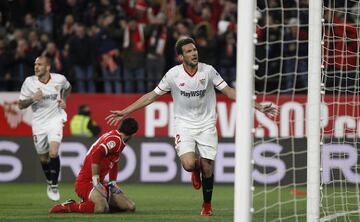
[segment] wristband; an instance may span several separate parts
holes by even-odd
[[[99,179],[99,175],[93,175],[92,178],[92,182],[94,186],[98,184],[100,182]]]
[[[116,181],[111,181],[107,184],[114,186],[117,185]]]

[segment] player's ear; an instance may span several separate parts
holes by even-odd
[[[177,57],[176,57],[178,62],[181,63],[183,62],[183,55],[182,54],[178,54]]]

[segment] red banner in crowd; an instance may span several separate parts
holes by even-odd
[[[260,112],[255,112],[255,137],[288,137],[292,136],[300,138],[305,136],[305,110],[306,96],[297,96],[293,97],[284,95],[279,97],[273,96],[259,97],[257,101],[272,102],[278,105],[280,109],[280,115],[274,120],[268,118]],[[345,135],[353,137],[360,137],[357,131],[358,126],[359,104],[360,97],[334,97],[328,96],[325,98],[326,104],[322,104],[322,119],[321,123],[325,130],[326,134],[341,137]],[[64,129],[64,136],[70,135],[69,124],[71,117],[77,113],[78,107],[82,104],[86,104],[90,107],[92,117],[102,129],[102,133],[113,128],[106,124],[105,117],[110,114],[110,110],[121,110],[142,96],[139,94],[126,94],[121,95],[107,94],[71,94],[68,100],[66,110],[68,115],[68,119]],[[158,136],[172,136],[173,128],[173,110],[171,95],[166,95],[160,97],[157,101],[143,109],[142,109],[130,115],[139,121],[140,125],[139,136],[153,137]],[[0,136],[31,136],[31,109],[29,108],[24,111],[19,111],[17,104],[19,93],[0,93]],[[217,95],[217,109],[218,115],[217,126],[220,138],[230,138],[235,136],[235,115],[236,114],[235,103],[231,101],[223,95]]]

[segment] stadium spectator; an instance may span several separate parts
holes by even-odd
[[[167,72],[157,87],[153,91],[149,92],[123,110],[111,111],[110,115],[106,117],[108,124],[112,125],[116,124],[125,117],[133,112],[142,108],[152,103],[160,96],[170,92],[172,96],[174,105],[174,110],[175,148],[184,169],[189,172],[192,172],[192,183],[195,189],[199,189],[203,186],[203,203],[201,213],[202,216],[212,216],[212,210],[211,203],[214,179],[213,172],[213,163],[216,155],[218,142],[217,140],[216,121],[216,99],[214,87],[218,89],[230,99],[235,100],[235,90],[227,85],[218,73],[212,66],[198,62],[198,53],[193,39],[189,37],[183,37],[178,40],[175,46],[179,59],[183,63],[174,67]],[[264,105],[256,104],[255,108],[271,116],[277,114],[277,108],[271,105]],[[196,157],[196,148],[198,149],[200,157]]]
[[[122,5],[128,16],[134,18],[138,24],[149,24],[149,14],[152,14],[152,8],[147,4],[146,0],[138,0],[134,2],[130,1],[123,1]]]
[[[60,47],[62,48],[67,41],[68,43],[68,41],[75,32],[75,20],[73,15],[69,14],[65,16],[64,22],[61,30],[58,31],[61,32],[57,34],[61,36],[61,37],[59,40]]]
[[[95,55],[94,42],[86,33],[86,27],[82,24],[76,24],[76,35],[72,37],[69,41],[70,58],[73,63],[76,81],[76,85],[77,91],[82,93],[87,92],[93,93],[96,91],[94,79],[94,69],[93,65],[95,60]]]
[[[212,32],[216,32],[217,30],[217,25],[219,21],[221,12],[221,6],[219,2],[219,0],[213,0],[209,2],[206,1],[190,0],[189,3],[187,11],[187,15],[192,21],[195,25],[204,22],[210,23],[209,24],[212,30]]]
[[[10,91],[12,90],[11,80],[11,76],[8,70],[8,65],[9,59],[8,61],[9,55],[7,49],[6,39],[0,38],[0,91]]]
[[[344,13],[335,12],[330,9],[324,11],[324,17],[329,25],[325,27],[324,54],[324,64],[327,69],[329,74],[325,84],[329,87],[345,87],[350,92],[354,92],[359,83],[357,70],[358,68],[359,57],[358,52],[358,35],[356,26],[352,21],[349,15],[345,17]]]
[[[216,43],[215,34],[213,30],[208,22],[201,22],[194,27],[193,33],[194,39],[197,45],[197,49],[199,52],[199,61],[206,63],[210,65],[215,66],[216,64]]]
[[[127,118],[122,121],[122,123],[118,129],[110,131],[102,135],[91,147],[85,158],[83,165],[77,178],[75,184],[75,192],[83,201],[77,204],[74,200],[69,200],[62,204],[56,205],[50,209],[50,213],[69,213],[73,212],[80,213],[106,213],[110,211],[135,211],[135,203],[126,196],[116,183],[118,172],[119,158],[126,144],[137,131],[138,129],[138,124],[134,118]],[[110,182],[106,184],[104,180],[106,175],[109,175]]]
[[[31,106],[33,113],[32,130],[35,147],[40,160],[43,171],[47,180],[47,194],[49,198],[54,201],[58,201],[60,198],[58,183],[58,178],[60,170],[60,160],[58,152],[63,133],[63,125],[67,118],[65,110],[67,98],[71,90],[71,85],[63,75],[50,73],[50,65],[48,59],[45,57],[38,57],[35,61],[35,75],[26,78],[21,88],[18,105],[21,110]]]
[[[88,4],[88,1],[71,0],[68,0],[64,1],[57,1],[56,3],[57,7],[57,11],[61,18],[60,20],[69,14],[73,15],[77,22],[84,22],[83,15],[83,10],[86,9],[86,4]]]
[[[223,4],[223,9],[221,12],[220,19],[219,23],[221,21],[227,21],[232,23],[236,23],[237,15],[237,6],[236,2],[238,1],[230,0],[225,0]],[[218,22],[218,26],[219,28],[219,24]]]
[[[274,13],[269,14],[265,17],[267,26],[264,31],[268,35],[266,39],[264,39],[264,41],[269,42],[266,48],[266,53],[268,56],[267,69],[267,73],[264,73],[264,75],[268,75],[272,76],[275,74],[280,73],[281,50],[282,44],[279,40],[281,35],[281,31],[280,27],[281,27],[279,20],[276,19],[275,15],[277,16],[276,12],[272,12]]]
[[[236,77],[236,35],[235,31],[236,27],[232,24],[227,27],[227,31],[217,37],[217,50],[218,48],[217,57],[219,72],[223,78],[226,82],[232,85],[235,81]]]
[[[78,109],[78,113],[71,118],[70,125],[70,129],[71,135],[76,136],[87,137],[91,137],[98,136],[98,135],[101,131],[101,129],[91,117],[91,112],[89,106],[85,104],[81,104]]]
[[[135,17],[130,17],[125,27],[123,27],[123,45],[122,43],[123,51],[124,75],[124,80],[126,83],[123,90],[127,93],[145,92],[145,46],[144,25],[138,23]]]
[[[9,45],[9,49],[11,50],[15,50],[17,47],[18,41],[25,39],[24,31],[21,29],[16,29],[12,32],[14,33],[8,33],[8,39],[10,40]]]
[[[37,31],[34,30],[29,32],[27,37],[29,45],[29,54],[31,54],[33,58],[34,56],[35,58],[41,54],[44,49],[44,47],[41,42],[39,38],[39,33],[38,35]]]
[[[165,61],[166,63],[165,55],[165,51],[167,43],[168,28],[166,26],[166,17],[163,13],[159,13],[156,17],[156,21],[147,27],[146,33],[147,39],[146,67],[147,75],[147,89],[153,89],[160,80],[165,69]]]
[[[308,45],[307,41],[308,37],[308,33],[301,30],[300,24],[298,18],[291,18],[288,23],[288,27],[285,32],[284,37],[283,54],[284,60],[283,58],[284,65],[283,65],[285,81],[284,93],[293,93],[296,89],[300,89],[305,90],[307,87],[307,75],[308,67],[307,65]]]
[[[53,72],[60,73],[63,69],[61,54],[59,50],[57,48],[55,43],[51,41],[49,42],[48,42],[46,47],[44,51],[42,52],[42,56],[46,56],[47,57],[51,67],[51,71]]]
[[[166,70],[169,69],[178,63],[178,61],[176,61],[176,53],[174,47],[173,47],[178,39],[183,36],[191,36],[192,32],[192,24],[191,20],[187,20],[183,20],[177,21],[174,26],[169,28],[169,33],[168,38],[165,51],[166,57]]]
[[[24,18],[24,25],[23,30],[26,36],[27,36],[29,32],[38,30],[38,29],[35,17],[34,16],[32,13],[27,13]]]
[[[9,63],[9,69],[11,77],[11,81],[15,84],[12,86],[13,90],[19,90],[21,85],[20,85],[22,80],[26,77],[28,73],[30,73],[32,69],[33,59],[29,54],[28,51],[29,49],[27,41],[25,39],[22,39],[18,40],[16,49],[10,54]]]
[[[115,24],[115,14],[108,12],[100,16],[99,21],[99,25],[100,29],[96,36],[96,56],[100,62],[101,72],[103,78],[104,84],[104,93],[110,93],[114,92],[117,93],[122,93],[121,76],[121,63],[120,58],[119,47],[118,43],[121,35],[120,30]]]

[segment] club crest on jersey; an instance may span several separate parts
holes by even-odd
[[[109,149],[111,149],[115,147],[116,143],[114,141],[110,141],[106,144]]]
[[[200,80],[199,80],[202,85],[205,85],[206,79],[202,79]]]

